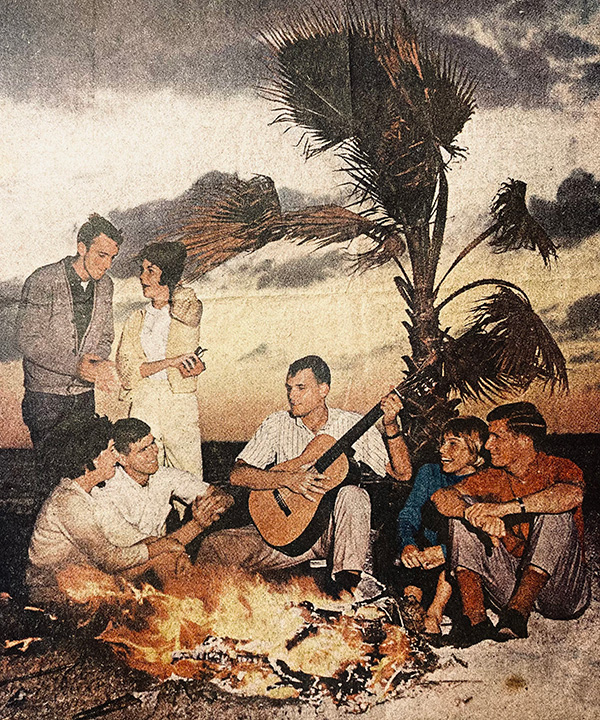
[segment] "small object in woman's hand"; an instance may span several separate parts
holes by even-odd
[[[199,346],[192,355],[196,358],[192,367],[187,367],[183,362],[178,366],[182,376],[186,378],[200,375],[207,368],[201,357],[206,350]]]

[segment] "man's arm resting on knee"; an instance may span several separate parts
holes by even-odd
[[[578,485],[566,483],[556,483],[550,487],[532,494],[526,495],[521,498],[502,503],[478,503],[470,507],[466,512],[465,517],[471,522],[477,521],[480,517],[487,516],[503,517],[509,515],[524,513],[545,514],[558,514],[569,511],[580,505],[583,500],[583,489]]]

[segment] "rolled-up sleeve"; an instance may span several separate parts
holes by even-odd
[[[129,547],[119,547],[111,543],[103,532],[94,515],[83,503],[72,502],[61,515],[60,521],[65,533],[76,548],[89,559],[90,563],[104,571],[113,574],[140,564],[148,560],[148,548],[143,542]]]
[[[192,473],[173,468],[168,468],[169,472],[169,481],[171,485],[171,493],[187,503],[192,502],[196,497],[204,495],[209,488],[209,484],[205,482]]]

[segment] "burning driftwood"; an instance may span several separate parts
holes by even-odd
[[[166,592],[151,587],[111,586],[88,577],[87,599],[112,619],[99,637],[132,667],[150,674],[162,681],[175,678],[209,682],[228,692],[248,697],[257,695],[280,699],[294,698],[317,705],[327,697],[358,711],[399,694],[406,684],[433,668],[436,658],[427,647],[406,631],[396,602],[391,598],[380,598],[375,604],[351,605],[351,598],[334,600],[320,592],[311,578],[299,578],[284,585],[273,585],[256,576],[239,575],[222,578],[195,575]],[[80,604],[86,596],[86,577],[71,573],[74,595]]]

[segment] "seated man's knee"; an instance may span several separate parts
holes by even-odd
[[[339,490],[336,500],[336,505],[340,504],[346,506],[348,506],[356,510],[362,510],[368,512],[371,510],[371,504],[368,492],[363,488],[352,485],[348,485]]]

